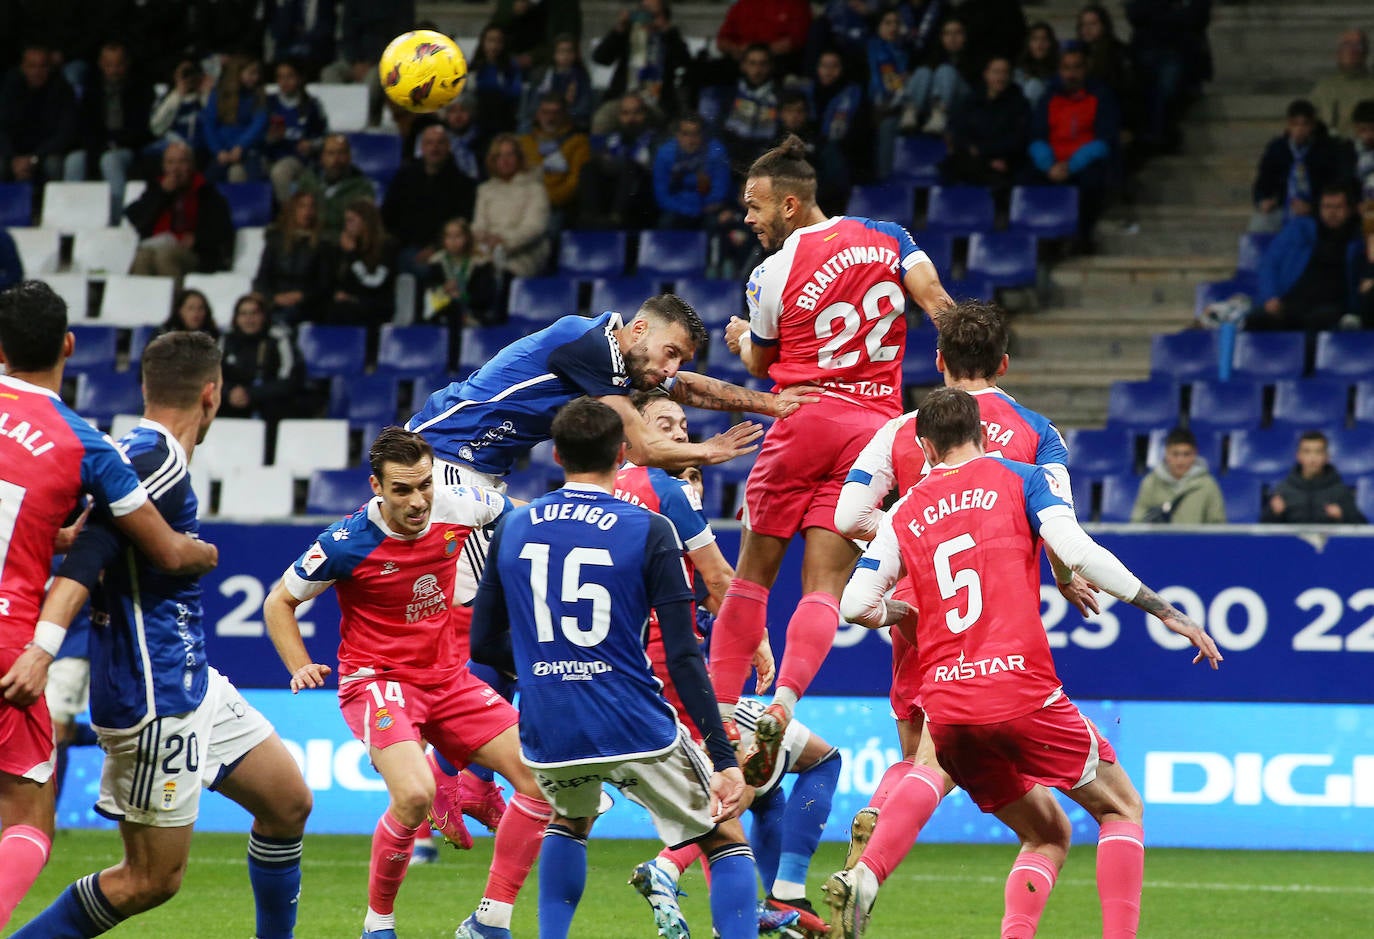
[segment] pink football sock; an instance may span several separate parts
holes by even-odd
[[[369,872],[368,903],[370,909],[379,914],[385,915],[393,913],[395,898],[405,877],[418,827],[408,827],[401,824],[388,809],[378,822],[373,837]]]
[[[679,875],[683,873],[704,855],[701,849],[696,843],[677,848],[665,848],[659,853],[658,857],[671,863],[677,870]]]
[[[928,821],[944,795],[944,785],[940,772],[931,767],[916,764],[894,787],[880,813],[879,821],[860,859],[874,874],[880,884],[886,880],[911,850],[920,832]]]
[[[905,759],[893,764],[887,769],[882,777],[878,786],[870,800],[867,806],[878,809],[882,809],[893,789],[913,768],[914,762],[910,759]]]
[[[38,877],[50,854],[51,844],[49,836],[39,829],[28,825],[16,824],[5,827],[0,837],[0,929],[7,923],[13,911]]]
[[[730,705],[738,701],[752,667],[753,656],[766,631],[768,589],[750,581],[733,578],[711,632],[709,667],[711,680],[719,701]]]
[[[1100,829],[1096,866],[1098,891],[1102,910],[1104,939],[1134,939],[1138,928],[1143,880],[1145,853],[1142,825],[1124,821],[1104,823]]]
[[[803,696],[830,650],[837,631],[840,619],[838,603],[834,597],[822,592],[812,592],[803,596],[788,624],[786,643],[778,679],[779,688],[788,687],[799,697]]]
[[[513,904],[542,846],[542,835],[552,815],[551,806],[544,800],[518,793],[512,797],[496,831],[493,854],[484,899]]]
[[[1001,934],[1002,939],[1034,939],[1041,916],[1057,878],[1057,867],[1050,858],[1035,852],[1024,851],[1018,854],[1005,886],[1005,911]]]

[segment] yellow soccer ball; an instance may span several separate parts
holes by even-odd
[[[418,113],[433,112],[454,100],[464,88],[468,74],[466,58],[451,37],[432,30],[417,30],[401,34],[387,46],[379,61],[379,75],[382,87],[389,99],[401,108]]]

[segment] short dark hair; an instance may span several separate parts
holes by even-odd
[[[1365,99],[1358,102],[1353,109],[1351,113],[1351,124],[1374,124],[1374,99]]]
[[[1314,429],[1303,431],[1299,438],[1299,443],[1307,441],[1319,441],[1325,446],[1329,446],[1329,442],[1325,433],[1320,430]]]
[[[214,383],[220,380],[221,352],[214,339],[200,331],[173,331],[162,334],[151,341],[143,352],[141,372],[146,404],[177,408],[191,407],[197,402],[206,383]]]
[[[1352,200],[1351,187],[1345,183],[1334,182],[1324,185],[1319,193],[1319,200],[1332,196],[1338,196],[1342,198],[1348,206]]]
[[[625,439],[624,425],[619,414],[606,404],[589,397],[580,397],[570,402],[559,410],[552,423],[551,434],[556,452],[566,473],[586,473],[605,472],[615,468],[621,445]]]
[[[980,412],[975,398],[963,390],[951,388],[940,388],[930,393],[922,402],[917,412],[916,431],[917,436],[929,442],[940,455],[962,444],[981,441],[983,437]]]
[[[384,477],[383,468],[385,463],[393,463],[403,466],[413,466],[428,456],[432,461],[434,454],[433,449],[423,436],[399,426],[388,426],[381,431],[370,446],[368,456],[371,472],[380,482]]]
[[[953,379],[992,379],[996,376],[1008,347],[1009,335],[1005,314],[996,304],[977,300],[966,300],[942,312],[939,319],[937,347],[943,356],[946,372]]]
[[[632,391],[629,397],[631,405],[642,415],[651,404],[661,400],[671,400],[665,390],[661,388],[652,388],[654,389]]]
[[[561,111],[566,111],[566,103],[562,95],[556,92],[547,92],[539,96],[537,104],[540,106],[547,104],[552,104],[558,106]]]
[[[774,57],[770,48],[766,43],[758,42],[748,44],[741,56],[741,60],[750,54],[756,52],[763,52],[768,56],[770,63],[773,61]]]
[[[1177,445],[1186,445],[1191,447],[1196,450],[1198,446],[1196,437],[1192,431],[1184,427],[1176,427],[1169,431],[1165,438],[1164,444],[1166,448]]]
[[[1286,111],[1286,118],[1290,118],[1300,117],[1315,121],[1317,117],[1317,111],[1313,104],[1309,101],[1305,99],[1295,99],[1288,104]]]
[[[641,305],[641,310],[666,323],[681,325],[687,332],[695,348],[699,350],[705,346],[709,338],[705,325],[693,307],[679,296],[671,293],[663,293],[646,299]]]
[[[805,203],[815,202],[817,180],[815,168],[807,160],[807,150],[805,142],[796,134],[789,134],[779,144],[758,157],[750,167],[747,176],[751,178],[766,178],[770,180],[777,196],[789,192]]]
[[[66,302],[43,281],[26,280],[0,293],[0,347],[12,372],[31,372],[48,370],[58,364],[68,328],[68,315]]]

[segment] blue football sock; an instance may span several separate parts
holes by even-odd
[[[833,750],[827,756],[804,772],[800,773],[789,796],[782,826],[781,854],[775,878],[797,884],[805,884],[810,863],[818,845],[831,809],[831,805],[840,774],[841,762],[837,751]],[[765,879],[765,883],[772,885],[772,879]]]
[[[710,853],[708,859],[711,873],[710,904],[714,926],[722,939],[757,939],[758,934],[756,869],[750,847],[745,844],[729,844]]]
[[[112,929],[126,918],[109,903],[98,885],[98,874],[91,874],[72,884],[45,910],[13,934],[13,939],[90,939]]]
[[[273,838],[250,832],[248,851],[248,871],[256,908],[256,936],[260,939],[291,939],[296,921],[301,881],[302,841],[300,837],[287,839]]]
[[[586,886],[587,870],[587,842],[564,826],[551,824],[545,830],[539,866],[538,918],[540,939],[563,939],[568,935],[574,913]]]
[[[761,798],[755,800],[750,809],[752,824],[749,837],[759,875],[765,887],[771,885],[777,873],[789,798],[780,786]]]

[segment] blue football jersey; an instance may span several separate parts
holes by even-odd
[[[506,475],[516,459],[549,437],[552,420],[561,406],[578,397],[630,393],[629,375],[614,332],[623,325],[619,312],[607,312],[597,317],[565,316],[546,328],[510,344],[463,382],[455,382],[431,394],[422,409],[408,421],[407,428],[426,437],[440,459],[468,464],[485,473]]]
[[[87,525],[64,561],[59,574],[89,584],[94,580],[89,571],[105,569],[100,591],[109,625],[89,632],[91,718],[96,726],[119,729],[134,727],[151,718],[192,712],[204,698],[208,680],[200,585],[198,577],[171,575],[157,569],[104,518]],[[185,450],[165,427],[145,419],[119,442],[157,508],[174,531],[198,535],[198,501],[191,484]]]
[[[534,766],[554,766],[660,755],[670,749],[678,738],[677,715],[663,697],[644,650],[651,607],[692,599],[681,558],[683,548],[667,518],[623,501],[596,487],[569,483],[564,488],[508,513],[494,538],[481,590],[492,592],[480,599],[503,607],[509,618],[511,645],[522,695],[520,732],[525,758]]]

